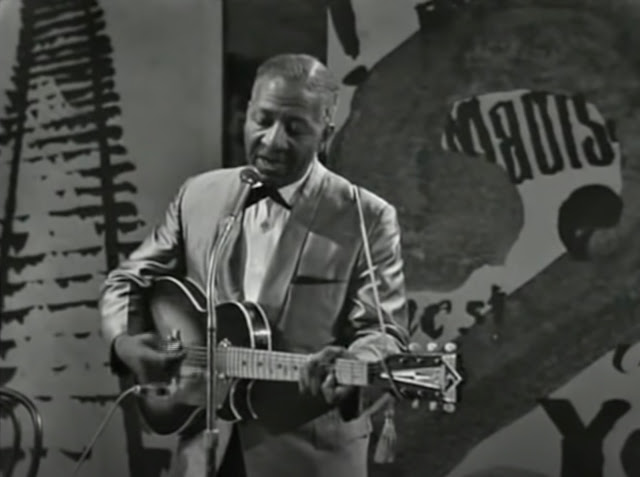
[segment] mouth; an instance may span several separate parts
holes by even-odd
[[[287,163],[283,160],[264,156],[258,156],[256,160],[256,165],[259,169],[263,170],[272,171],[277,171],[283,169]]]

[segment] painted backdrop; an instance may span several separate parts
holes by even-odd
[[[359,52],[349,56],[339,34],[330,33],[327,60],[343,81],[339,134],[334,143],[330,166],[375,191],[397,206],[402,229],[414,340],[421,343],[457,341],[468,376],[457,411],[447,416],[402,405],[398,416],[399,452],[396,463],[372,467],[375,475],[474,477],[516,477],[634,476],[639,474],[640,392],[637,385],[638,281],[640,257],[634,244],[639,219],[638,147],[640,72],[635,53],[640,3],[632,1],[406,1],[394,2],[353,0]]]
[[[126,2],[118,0],[0,0],[0,386],[10,386],[34,399],[44,420],[44,453],[39,476],[70,475],[76,461],[123,386],[107,370],[107,347],[100,336],[97,306],[98,290],[106,272],[135,245],[161,215],[180,183],[190,175],[221,164],[221,2],[208,0]],[[97,443],[81,475],[104,476],[120,475],[159,476],[169,464],[174,442],[143,434],[130,406],[125,404],[116,414]],[[23,453],[15,475],[26,473],[31,438],[27,416],[23,415]],[[0,456],[5,464],[12,438],[11,423],[4,415],[0,427]]]

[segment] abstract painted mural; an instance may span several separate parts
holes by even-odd
[[[638,154],[640,71],[633,52],[639,41],[635,26],[640,16],[639,2],[539,1],[476,1],[382,2],[353,1],[361,54],[349,59],[336,35],[329,42],[328,62],[343,80],[339,135],[332,146],[331,167],[379,193],[397,207],[402,228],[413,337],[417,343],[457,341],[467,377],[456,413],[445,415],[401,405],[398,415],[399,454],[395,463],[372,467],[373,475],[474,477],[485,476],[596,476],[621,477],[638,475],[638,438],[640,393],[637,388],[635,343],[640,337],[638,292],[640,259],[633,241],[638,231],[640,184]]]
[[[202,57],[216,50],[203,42],[214,30],[221,31],[212,7],[190,1],[177,8],[169,2],[153,2],[154,15],[134,11],[126,2],[87,0],[0,0],[0,175],[0,384],[24,393],[34,401],[44,420],[44,446],[39,476],[68,475],[120,392],[129,384],[112,376],[107,361],[109,352],[101,336],[97,309],[98,291],[106,273],[137,245],[153,221],[157,220],[180,182],[190,175],[220,164],[219,137],[212,141],[206,126],[220,130],[219,121],[203,124],[220,101],[220,63],[211,55],[216,71]],[[169,466],[175,441],[143,434],[131,399],[124,401],[94,447],[80,475],[135,475],[160,476]],[[24,415],[21,454],[14,475],[23,475],[30,460],[31,429]],[[13,431],[7,415],[1,415],[0,450],[3,468],[9,456]],[[180,48],[194,52],[192,57],[174,54]],[[194,35],[185,39],[186,24]],[[154,75],[153,87],[148,87],[149,75]]]

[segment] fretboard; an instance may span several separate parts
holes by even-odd
[[[245,348],[231,347],[221,347],[216,350],[216,369],[228,377],[274,381],[298,381],[300,369],[308,360],[308,355],[274,351],[257,350]],[[369,373],[370,363],[347,359],[338,359],[335,366],[336,378],[340,384],[358,386],[366,386],[370,384]],[[199,367],[206,367],[206,348],[197,348],[188,351],[186,364]]]

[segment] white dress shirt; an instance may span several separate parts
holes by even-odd
[[[292,212],[268,197],[252,205],[244,211],[243,224],[243,235],[246,247],[246,256],[243,285],[244,289],[244,299],[250,301],[257,301],[262,285],[265,273],[286,224]],[[305,182],[314,167],[316,160],[314,159],[301,179],[293,183],[278,189],[284,200],[293,207]]]

